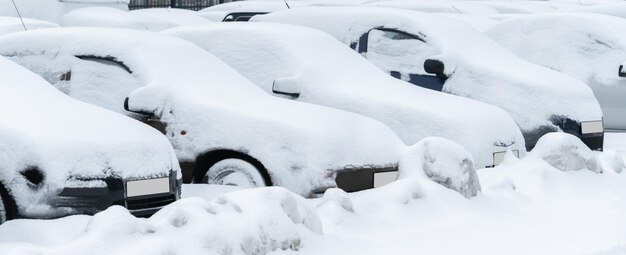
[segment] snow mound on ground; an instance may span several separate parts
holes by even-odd
[[[604,170],[611,170],[615,173],[621,173],[626,167],[626,165],[622,156],[619,151],[613,150],[606,150],[602,153],[598,153],[598,158],[600,161]]]
[[[308,235],[322,234],[321,223],[314,208],[304,199],[282,188],[274,187],[240,191],[225,194],[210,202],[199,198],[183,199],[168,206],[149,219],[135,218],[123,207],[116,206],[95,215],[86,225],[77,217],[74,226],[84,228],[83,235],[73,235],[76,239],[65,244],[42,247],[44,244],[25,245],[15,238],[12,243],[3,244],[0,249],[10,250],[18,254],[201,254],[264,254],[277,250],[300,250],[303,245],[302,239]],[[27,228],[39,223],[33,220],[14,221],[16,227]],[[49,235],[64,235],[63,226],[59,231]],[[72,222],[67,222],[67,229],[73,229]],[[42,240],[54,238],[47,237]]]
[[[435,137],[430,137],[422,140],[407,150],[407,152],[400,162],[401,169],[423,169],[427,177],[433,181],[458,192],[468,198],[475,196],[480,192],[481,188],[471,154],[464,148],[458,144],[447,139]],[[420,176],[419,172],[406,172],[401,172],[401,177],[408,178]]]
[[[109,7],[86,7],[71,11],[63,16],[61,24],[66,27],[73,27],[78,26],[82,27],[86,26],[97,27],[112,27],[133,29],[155,31],[159,31],[177,26],[177,24],[167,19],[161,19],[157,17],[148,15],[142,15],[138,13],[127,11]]]
[[[564,171],[576,171],[586,169],[598,173],[603,173],[603,168],[599,161],[591,150],[579,139],[572,135],[564,133],[548,133],[539,139],[536,146],[527,156],[530,157],[541,158],[555,168]]]
[[[0,36],[3,35],[18,32],[24,31],[24,27],[29,30],[32,30],[49,28],[60,27],[57,24],[45,21],[33,19],[24,18],[23,21],[16,17],[10,17],[0,16]]]

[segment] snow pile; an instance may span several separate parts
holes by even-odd
[[[486,5],[477,4],[469,1],[454,1],[442,0],[420,1],[410,1],[404,0],[400,1],[395,0],[391,1],[377,1],[366,4],[365,6],[386,7],[404,9],[434,13],[452,13],[459,14],[482,15],[498,14],[499,13],[496,9]]]
[[[502,45],[521,57],[531,62],[539,64],[566,74],[589,84],[601,105],[605,118],[605,126],[609,128],[622,129],[626,128],[626,120],[622,117],[626,112],[623,98],[626,96],[626,79],[618,76],[618,68],[626,59],[626,35],[614,31],[626,31],[626,20],[609,16],[595,14],[573,13],[529,15],[503,21],[491,28],[487,34]]]
[[[361,36],[373,29],[381,27],[398,29],[421,38],[425,43],[418,40],[394,40],[396,48],[383,48],[389,51],[387,61],[376,63],[378,67],[388,72],[395,71],[426,75],[422,65],[426,59],[439,60],[445,64],[443,72],[448,77],[442,91],[487,103],[502,108],[511,115],[527,139],[526,143],[531,147],[539,136],[547,130],[558,131],[559,129],[551,120],[556,116],[564,116],[577,121],[593,121],[602,119],[602,112],[590,88],[585,84],[566,75],[526,61],[516,56],[485,35],[460,22],[433,14],[404,10],[381,8],[301,8],[252,17],[254,21],[287,23],[317,28],[329,33],[342,42],[348,45],[355,45]],[[402,47],[401,43],[409,43],[413,41],[413,48]],[[461,142],[463,146],[474,152],[473,147]],[[318,51],[312,51],[311,55],[320,55]],[[482,160],[474,155],[477,162]],[[400,70],[392,70],[396,66]],[[366,56],[369,60],[369,51]],[[475,119],[471,122],[479,122]]]
[[[564,171],[576,171],[586,169],[598,173],[602,173],[603,171],[602,167],[594,152],[589,149],[580,139],[572,135],[564,133],[548,133],[539,139],[535,148],[529,153],[527,157],[543,159],[555,168]]]
[[[357,113],[373,118],[391,127],[407,145],[412,145],[429,136],[443,137],[459,143],[471,152],[477,166],[482,167],[494,165],[492,153],[507,150],[499,146],[503,144],[519,150],[524,156],[524,141],[522,135],[509,114],[498,108],[487,104],[422,88],[391,77],[327,34],[317,30],[298,26],[259,22],[251,23],[217,23],[205,26],[191,26],[172,29],[164,32],[193,42],[220,58],[269,94],[276,95],[272,92],[274,80],[285,79],[294,80],[302,92],[296,100],[332,107]],[[318,12],[325,8],[315,8]]]
[[[0,228],[1,243],[0,253],[5,254],[178,254],[265,254],[272,251],[281,250],[297,251],[307,246],[304,239],[323,234],[321,223],[314,208],[302,198],[281,188],[264,188],[227,193],[209,202],[199,198],[184,199],[167,206],[149,219],[135,218],[122,207],[114,206],[90,218],[83,216],[73,217],[57,220],[66,224],[56,226],[57,232],[37,232],[41,239],[33,239],[30,233],[23,233],[23,229],[49,228],[51,224],[34,220],[16,220],[4,225]]]
[[[416,158],[404,157],[399,166],[404,169],[423,169],[423,171],[429,179],[457,192],[468,198],[476,196],[480,190],[480,185],[472,158],[469,152],[459,145],[446,139],[431,137],[422,140],[408,150],[411,156],[419,156]],[[401,178],[411,178],[420,177],[421,172],[402,172]]]
[[[27,18],[23,19],[24,24],[19,18],[15,17],[8,17],[0,16],[0,36],[7,34],[24,31],[24,27],[25,25],[27,30],[34,30],[41,29],[58,27],[58,25],[53,23],[40,20],[30,19]]]

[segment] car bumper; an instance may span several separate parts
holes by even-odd
[[[396,180],[398,177],[398,170],[397,166],[392,166],[394,167],[371,168],[348,170],[338,172],[335,179],[337,187],[347,192],[355,192],[378,187],[382,186]]]
[[[163,207],[179,199],[180,199],[182,180],[173,170],[168,176],[160,177],[167,180],[166,186],[170,186],[151,194],[149,187],[146,192],[141,193],[129,194],[129,183],[137,180],[123,180],[119,178],[108,178],[100,181],[101,185],[93,185],[93,180],[89,181],[75,181],[73,186],[64,188],[58,196],[52,201],[51,206],[58,208],[66,208],[73,214],[94,214],[107,208],[114,205],[124,206],[134,215],[140,217],[146,217],[150,216]],[[80,187],[81,183],[86,184],[85,187]]]

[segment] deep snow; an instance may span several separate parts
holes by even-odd
[[[304,200],[280,188],[235,191],[231,188],[208,186],[185,186],[183,192],[188,197],[170,206],[149,219],[135,219],[119,206],[94,216],[74,216],[51,221],[29,220],[16,220],[0,226],[0,253],[5,254],[218,254],[261,254],[274,249],[273,254],[290,254],[297,250],[299,254],[584,254],[623,254],[626,249],[626,223],[623,216],[626,212],[626,175],[607,170],[602,175],[588,170],[562,172],[530,153],[529,157],[519,160],[510,158],[500,167],[479,170],[479,177],[484,190],[477,197],[467,199],[438,185],[420,178],[406,178],[383,187],[358,193],[348,194],[336,189],[330,190],[320,199]],[[608,134],[608,151],[626,146],[626,134]],[[565,137],[557,137],[565,144],[572,142]],[[205,199],[190,196],[202,193]],[[595,153],[602,158],[604,153]]]

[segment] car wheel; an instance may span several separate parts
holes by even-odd
[[[246,188],[262,187],[267,186],[262,175],[256,167],[244,160],[231,158],[219,161],[209,168],[202,182],[210,184],[227,185],[238,186]]]

